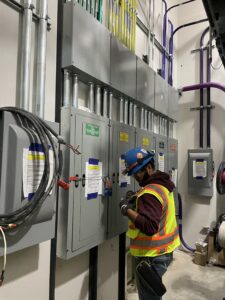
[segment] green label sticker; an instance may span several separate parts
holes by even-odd
[[[95,137],[99,137],[100,126],[99,128],[99,126],[88,123],[86,123],[86,135],[95,136]]]

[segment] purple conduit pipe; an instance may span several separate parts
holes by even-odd
[[[169,52],[170,56],[169,59],[168,74],[168,82],[172,87],[173,83],[173,79],[172,77],[173,71],[173,62],[172,64],[173,60],[173,39],[172,41],[169,45]],[[173,30],[174,28],[172,23],[169,19],[168,22],[169,22],[171,26],[171,30],[170,37],[173,36]]]
[[[191,91],[195,90],[207,88],[216,88],[222,90],[224,93],[225,91],[225,85],[220,84],[220,83],[211,82],[207,82],[202,84],[197,84],[184,87],[180,90],[183,92]]]
[[[209,30],[209,27],[207,27],[203,32],[200,39],[200,83],[201,85],[204,81],[204,65],[203,52],[204,54],[203,45],[203,41],[205,36]],[[200,89],[200,123],[199,142],[200,148],[203,148],[203,138],[204,134],[203,129],[203,109],[203,89]]]
[[[167,4],[165,0],[163,0],[163,2],[165,6],[165,13],[163,19],[163,44],[162,61],[162,78],[166,79],[165,78],[165,73],[166,57],[166,41],[167,25]]]
[[[179,6],[192,2],[197,0],[192,0],[186,1],[182,3],[174,5],[167,9],[167,4],[165,0],[163,0],[163,2],[165,5],[165,11],[163,19],[163,44],[162,61],[162,76],[165,80],[166,68],[166,42],[167,24],[167,13],[172,9]]]
[[[211,148],[211,134],[210,130],[211,116],[211,92],[210,88],[207,88],[207,147]],[[211,69],[210,67],[211,63],[211,59],[209,53],[209,46],[207,49],[207,82],[210,82],[211,80]],[[209,42],[210,44],[210,41]]]
[[[195,250],[195,249],[186,244],[186,243],[183,238],[182,229],[182,201],[180,193],[178,193],[178,209],[179,225],[179,235],[182,245],[188,250],[192,252],[196,251]]]
[[[208,21],[208,19],[202,19],[200,20],[184,24],[178,27],[174,30],[173,34],[170,38],[169,42],[169,47],[171,47],[170,43],[171,45],[173,42],[174,34],[175,36],[176,32],[182,28],[183,28],[197,24]],[[173,84],[173,74],[169,74],[169,77],[172,79],[170,80]],[[173,63],[171,59],[171,64]],[[168,54],[171,56],[171,53]],[[169,70],[171,69],[170,67]]]

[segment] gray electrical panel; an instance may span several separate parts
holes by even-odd
[[[179,96],[178,91],[174,88],[172,86],[168,85],[168,116],[172,119],[176,121],[177,121],[178,117],[178,102]]]
[[[115,89],[135,99],[136,99],[136,56],[125,46],[116,38],[113,36],[111,36],[111,66],[110,75],[111,73],[110,80],[111,86]]]
[[[139,58],[137,58],[137,100],[152,108],[154,108],[154,81],[155,77],[154,72],[148,65]]]
[[[155,74],[155,109],[165,115],[168,115],[168,85],[167,83],[162,77],[157,74]]]
[[[211,149],[190,149],[192,150],[188,150],[188,190],[189,194],[190,194],[198,196],[206,196],[210,197],[213,196],[213,174],[214,170],[213,155],[213,150]]]
[[[136,129],[136,146],[139,147],[139,146],[148,151],[156,151],[156,146],[154,133],[152,132],[141,129]],[[135,181],[135,189],[136,191],[141,188],[140,187],[138,183],[138,182]]]
[[[57,255],[62,258],[68,259],[89,249],[101,243],[106,239],[107,223],[107,207],[108,203],[107,199],[104,195],[103,181],[104,177],[108,175],[108,158],[109,132],[108,119],[73,108],[62,108],[61,115],[61,133],[71,145],[79,145],[80,155],[76,155],[71,151],[63,150],[63,162],[62,179],[66,182],[70,181],[70,186],[68,191],[60,187],[59,194],[58,225]],[[101,183],[99,187],[103,190],[94,191],[92,187],[96,178]],[[96,170],[99,174],[91,178],[91,174],[89,170]],[[77,180],[69,179],[75,176]],[[99,173],[100,168],[102,171]]]
[[[67,1],[63,7],[64,12],[63,17],[63,37],[62,60],[62,68],[70,69],[80,75],[79,77],[84,80],[99,80],[109,85],[110,73],[110,33],[105,26],[104,26],[98,21],[75,1]],[[87,78],[84,78],[86,74]]]
[[[167,160],[168,152],[167,141],[167,137],[162,135],[156,134],[155,135],[156,146],[156,150],[155,163],[156,169],[164,172],[168,172],[168,158]]]
[[[171,179],[174,183],[175,185],[174,196],[176,208],[177,213],[178,211],[178,142],[177,140],[172,138],[168,138],[168,159],[167,157],[168,165],[168,172],[170,175]]]
[[[123,160],[120,156],[124,154],[129,150],[135,147],[135,128],[117,122],[111,121],[110,124],[111,128],[110,133],[110,154],[109,159],[110,163],[109,168],[109,175],[112,180],[112,195],[109,199],[108,230],[108,238],[111,238],[126,231],[128,227],[128,222],[127,218],[122,216],[119,207],[119,203],[122,196],[123,198],[128,190],[134,190],[134,181],[132,177],[129,177],[130,183],[125,179],[120,178],[121,175],[120,164]]]
[[[0,214],[9,214],[22,207],[30,200],[31,191],[34,183],[30,183],[29,179],[33,177],[33,181],[37,180],[37,176],[32,171],[31,165],[33,160],[41,151],[41,145],[35,132],[30,125],[24,119],[7,112],[0,114],[0,195]],[[54,187],[51,194],[45,200],[38,211],[26,223],[11,231],[6,232],[7,246],[7,253],[11,253],[53,238],[55,234],[55,215],[56,193],[56,187]],[[59,125],[56,123],[47,122],[57,133],[59,130]],[[0,255],[3,255],[3,244],[2,237],[0,237]],[[28,181],[24,178],[26,171]],[[27,196],[25,191],[30,192]]]

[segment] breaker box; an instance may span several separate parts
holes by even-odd
[[[175,186],[174,195],[175,204],[176,208],[176,212],[178,213],[178,142],[177,140],[172,138],[168,138],[168,159],[167,157],[168,165],[168,172],[170,175],[171,179],[173,182]]]
[[[155,134],[156,148],[155,165],[157,170],[159,170],[163,172],[168,172],[168,152],[167,141],[167,137],[159,134]]]
[[[62,108],[61,113],[61,133],[69,144],[74,145],[79,145],[79,150],[82,155],[76,155],[71,151],[62,149],[63,161],[62,180],[70,183],[69,190],[59,189],[58,217],[57,254],[60,258],[68,259],[89,249],[103,242],[106,238],[108,201],[104,194],[103,180],[108,174],[108,160],[109,132],[108,119],[83,111],[73,108]],[[71,179],[75,177],[77,180]]]
[[[119,206],[119,204],[121,197],[125,196],[128,190],[134,190],[134,180],[132,177],[124,176],[122,175],[122,171],[125,167],[124,160],[122,155],[129,150],[135,147],[135,128],[130,126],[113,121],[110,121],[110,149],[109,162],[110,160],[109,169],[109,175],[112,180],[112,195],[109,199],[108,216],[108,238],[111,238],[124,232],[128,230],[128,219],[122,215]]]
[[[24,206],[28,201],[32,201],[29,197],[33,185],[36,178],[32,171],[30,163],[34,157],[38,156],[36,147],[41,146],[38,138],[31,126],[23,119],[8,112],[0,113],[0,201],[0,214],[8,214]],[[55,215],[56,193],[56,187],[54,187],[52,192],[43,203],[41,207],[29,221],[15,229],[6,233],[7,245],[7,253],[11,253],[53,238],[55,234]],[[59,131],[59,125],[56,123],[47,122],[56,132]],[[0,254],[2,256],[4,248],[2,237],[0,235]],[[33,182],[28,182],[25,178],[29,179]],[[27,171],[27,177],[24,175]]]
[[[213,154],[213,150],[211,149],[195,149],[191,150],[188,150],[188,190],[189,194],[195,195],[198,196],[203,196],[212,197],[213,195],[213,175],[214,171]]]
[[[155,153],[155,139],[154,134],[155,133],[151,132],[141,129],[136,129],[136,144],[137,148],[139,146],[148,151],[154,151]],[[135,189],[136,191],[140,189],[140,188],[139,184],[135,181]]]

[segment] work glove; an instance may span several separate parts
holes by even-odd
[[[126,198],[122,197],[120,202],[119,205],[122,215],[126,216],[127,214],[127,210],[130,209],[134,210],[136,206],[136,193],[132,192],[133,191],[128,191],[126,194]]]

